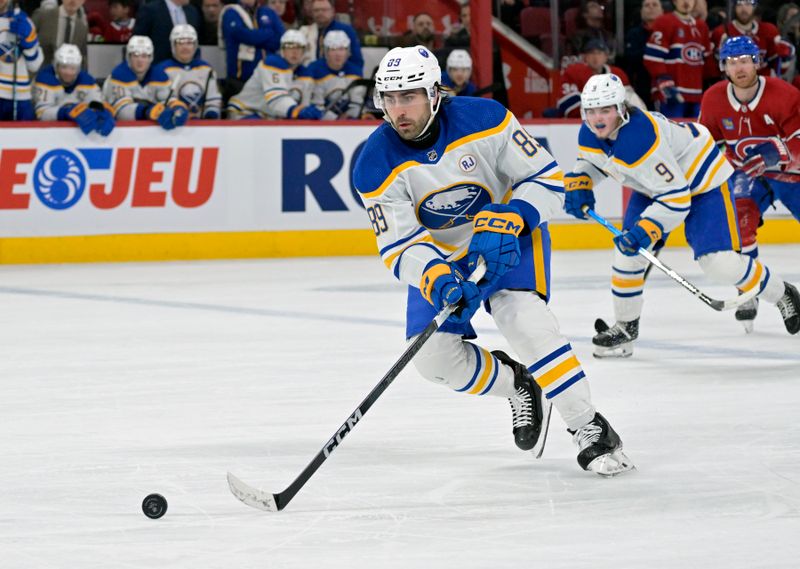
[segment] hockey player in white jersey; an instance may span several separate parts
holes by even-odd
[[[525,131],[511,112],[493,100],[463,97],[444,97],[441,88],[441,70],[434,55],[424,46],[391,49],[382,60],[376,75],[375,105],[384,111],[386,122],[370,136],[355,164],[354,182],[366,208],[383,261],[396,278],[409,285],[406,336],[412,341],[445,305],[458,303],[460,307],[426,343],[413,360],[418,371],[427,379],[461,393],[499,396],[511,401],[514,441],[521,450],[534,450],[544,442],[551,403],[558,410],[579,447],[578,460],[581,467],[605,476],[617,474],[632,468],[616,432],[592,404],[585,372],[547,305],[550,294],[548,219],[563,207],[563,173],[551,155]],[[466,340],[477,338],[470,321],[482,302],[521,361]],[[465,279],[481,256],[486,261],[487,273],[477,286]]]
[[[158,64],[158,68],[162,69],[168,76],[171,84],[174,88],[176,97],[188,107],[190,118],[219,119],[221,115],[222,99],[218,86],[216,73],[209,63],[199,57],[198,50],[198,36],[196,30],[189,24],[180,24],[173,27],[170,33],[170,42],[173,57]]]
[[[177,96],[174,88],[164,70],[152,66],[154,48],[150,37],[134,35],[129,39],[126,49],[126,59],[115,67],[104,83],[103,94],[105,99],[112,107],[116,120],[153,120],[166,130],[171,130],[185,124],[188,119],[188,108]]]
[[[227,107],[228,118],[237,119],[252,118],[259,119],[306,119],[317,120],[322,117],[322,112],[310,103],[313,82],[306,68],[301,63],[307,44],[306,36],[297,30],[288,30],[281,36],[280,55],[268,55],[258,66],[239,94],[232,96]]]
[[[612,291],[616,323],[610,328],[599,320],[593,343],[597,357],[626,357],[632,354],[634,341],[638,335],[647,260],[637,253],[640,247],[651,250],[663,246],[670,232],[684,222],[687,240],[703,272],[715,282],[734,285],[744,293],[756,288],[760,298],[779,307],[788,333],[795,334],[800,330],[800,297],[796,288],[783,280],[759,261],[741,254],[736,216],[731,189],[727,183],[734,169],[716,146],[708,130],[698,123],[673,123],[660,114],[638,110],[625,103],[625,90],[619,78],[612,73],[590,77],[582,92],[581,109],[584,122],[580,130],[578,159],[572,172],[565,176],[565,211],[580,219],[586,219],[582,206],[594,207],[593,185],[609,176],[634,190],[625,212],[622,235],[613,239],[616,247],[612,273]]]
[[[351,39],[343,30],[332,30],[325,35],[323,41],[324,57],[313,62],[307,67],[314,83],[311,102],[324,112],[323,120],[335,120],[340,118],[359,119],[366,94],[366,85],[353,85],[353,82],[362,79],[359,66],[349,60]]]
[[[32,78],[42,65],[43,57],[35,27],[31,19],[17,7],[13,8],[12,0],[0,0],[0,121],[23,120],[35,120],[35,115],[32,100]]]
[[[111,109],[103,100],[101,91],[94,78],[81,68],[82,56],[78,47],[72,44],[63,44],[55,51],[53,64],[45,67],[37,74],[34,89],[35,112],[38,119],[42,121],[74,121],[86,135],[96,131],[105,137],[112,132],[115,122]]]

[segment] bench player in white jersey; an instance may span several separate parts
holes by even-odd
[[[602,475],[615,475],[634,467],[623,453],[620,437],[593,405],[585,373],[547,305],[550,293],[548,220],[563,205],[563,173],[551,155],[526,133],[512,113],[494,100],[465,97],[444,97],[441,88],[441,70],[434,55],[424,46],[391,49],[382,60],[376,75],[375,105],[384,111],[386,122],[370,136],[355,164],[354,182],[370,217],[382,260],[395,277],[408,285],[406,338],[413,340],[446,304],[459,303],[460,307],[427,342],[413,360],[418,371],[427,379],[461,393],[501,396],[511,401],[514,441],[523,450],[534,450],[544,442],[551,403],[559,411],[579,448],[578,465]],[[470,321],[482,301],[520,360],[516,361],[501,351],[492,352],[469,340],[477,337]],[[485,259],[488,271],[478,286],[465,280],[480,256]]]
[[[101,92],[94,78],[81,68],[82,56],[78,47],[72,44],[62,44],[54,53],[53,64],[41,69],[37,75],[34,90],[35,111],[38,119],[44,121],[74,121],[86,135],[96,131],[106,137],[114,129],[115,122],[111,108],[104,103]]]
[[[0,0],[0,121],[23,120],[34,120],[35,116],[32,100],[32,78],[39,69],[43,61],[43,56],[35,27],[31,19],[17,7],[13,9],[11,0]]]
[[[198,57],[198,36],[196,30],[191,25],[181,24],[173,27],[170,33],[170,42],[173,57],[157,65],[165,72],[174,88],[175,96],[188,107],[190,118],[217,119],[221,118],[222,97],[219,91],[216,74],[210,64]]]
[[[353,82],[362,79],[360,68],[354,63],[349,61],[351,40],[343,30],[333,30],[324,35],[323,48],[324,57],[313,61],[308,67],[309,74],[313,80],[313,89],[310,102],[323,111],[323,120],[335,120],[341,118],[359,119],[366,94],[366,86],[357,84],[352,86]]]
[[[637,253],[640,247],[650,249],[663,245],[670,232],[684,222],[687,240],[704,273],[715,282],[734,285],[744,292],[757,288],[759,297],[770,303],[779,305],[787,331],[793,335],[800,330],[797,290],[758,261],[741,254],[738,229],[732,191],[728,184],[733,168],[716,146],[708,130],[697,123],[674,123],[662,115],[633,108],[625,103],[625,90],[619,78],[610,73],[591,77],[582,91],[582,115],[585,121],[580,130],[578,159],[573,171],[565,176],[566,212],[585,220],[583,205],[594,207],[593,185],[609,176],[634,190],[625,212],[622,235],[614,238],[616,247],[612,273],[612,291],[616,323],[609,328],[598,321],[598,333],[593,339],[596,357],[630,357],[638,333],[647,260]]]
[[[126,59],[115,67],[104,83],[103,94],[106,102],[111,104],[116,120],[153,120],[166,130],[170,130],[185,124],[188,119],[188,108],[177,97],[169,78],[163,70],[152,66],[154,50],[152,40],[146,36],[135,35],[129,39],[126,49]]]
[[[239,94],[232,96],[227,107],[228,118],[239,119],[249,118],[276,119],[306,119],[317,120],[322,117],[322,111],[310,104],[313,82],[306,68],[301,63],[307,44],[306,36],[298,30],[287,30],[281,38],[280,54],[268,55],[258,66]]]

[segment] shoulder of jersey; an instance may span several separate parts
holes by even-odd
[[[354,169],[353,180],[356,189],[362,194],[369,194],[380,188],[389,178],[396,167],[402,164],[402,160],[396,148],[404,143],[399,142],[397,135],[389,124],[384,122],[367,139],[358,158]]]
[[[329,69],[326,62],[324,58],[320,58],[313,61],[306,66],[307,71],[309,75],[316,79],[319,79],[328,75]]]
[[[343,68],[344,74],[349,76],[354,75],[360,77],[363,75],[358,65],[349,60],[345,64]]]
[[[289,65],[287,61],[282,57],[276,54],[271,54],[266,56],[263,62],[262,62],[264,66],[276,69],[283,70],[289,70]]]
[[[511,113],[501,104],[491,99],[468,97],[451,97],[448,103],[442,106],[442,110],[447,114],[449,127],[448,143],[464,137],[492,130],[502,125],[510,119]]]
[[[76,81],[76,84],[82,86],[97,86],[97,82],[94,77],[84,70],[81,70]]]
[[[794,85],[776,77],[765,77],[766,81],[765,90],[765,95],[771,98],[780,96],[793,98],[800,96],[800,92]],[[766,93],[766,89],[770,91],[770,93]]]
[[[632,166],[650,154],[659,143],[659,128],[655,118],[648,112],[638,110],[631,112],[629,123],[622,128],[614,145],[614,156],[615,160],[627,166]]]
[[[36,76],[36,82],[49,86],[59,86],[61,85],[60,81],[56,75],[55,70],[53,65],[48,65],[40,70]]]
[[[125,83],[138,82],[137,77],[125,61],[120,63],[112,70],[111,77],[114,80]]]

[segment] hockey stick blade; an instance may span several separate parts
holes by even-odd
[[[759,287],[757,286],[733,299],[723,300],[715,299],[707,295],[678,273],[663,263],[653,254],[645,248],[640,247],[638,252],[652,264],[691,293],[701,301],[716,311],[724,311],[736,308],[754,298],[759,293]],[[623,233],[604,218],[587,206],[583,206],[582,210],[590,217],[602,225],[617,237]]]
[[[424,330],[406,349],[400,357],[356,409],[339,428],[312,460],[286,489],[276,494],[268,493],[247,484],[228,471],[227,478],[230,490],[235,497],[246,505],[265,511],[274,512],[283,510],[286,506],[341,443],[346,435],[352,431],[371,407],[419,351],[426,342],[458,307],[457,303],[443,307]],[[468,279],[476,284],[486,272],[486,264],[480,257],[475,270]]]

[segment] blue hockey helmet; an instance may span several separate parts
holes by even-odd
[[[720,49],[719,56],[721,69],[724,70],[724,64],[726,59],[744,56],[751,56],[754,63],[758,64],[760,61],[760,50],[753,40],[748,36],[738,36],[728,38],[723,44]]]

